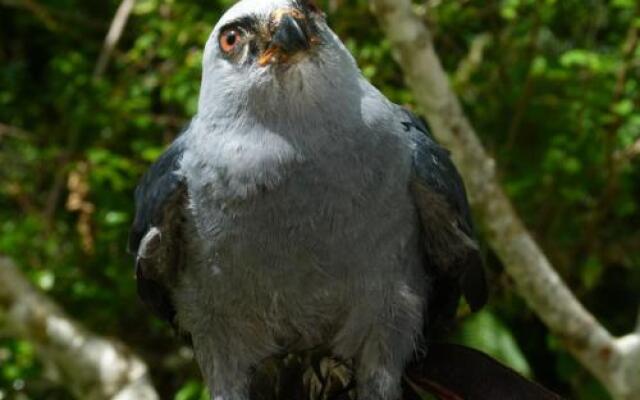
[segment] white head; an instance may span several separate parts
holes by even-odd
[[[352,56],[327,25],[324,15],[311,0],[242,0],[232,7],[220,20],[214,29],[206,45],[203,62],[203,75],[198,113],[199,119],[217,124],[224,124],[225,119],[254,118],[260,120],[273,115],[281,117],[284,110],[288,114],[306,114],[315,107],[326,107],[351,93],[356,94],[360,73]],[[319,113],[330,111],[315,108]]]

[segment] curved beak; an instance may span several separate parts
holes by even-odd
[[[301,13],[296,10],[281,11],[276,19],[275,28],[272,34],[271,40],[267,48],[258,61],[259,65],[266,66],[274,62],[281,63],[285,62],[297,54],[311,49],[311,39],[306,28],[307,20]]]

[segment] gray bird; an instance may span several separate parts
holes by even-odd
[[[402,373],[438,320],[451,319],[462,294],[474,311],[486,302],[485,280],[463,183],[448,154],[428,134],[425,125],[411,113],[389,101],[363,77],[352,55],[327,25],[323,14],[311,0],[241,0],[219,20],[205,47],[198,112],[184,132],[148,171],[136,191],[136,214],[129,245],[136,258],[136,272],[139,295],[153,311],[189,335],[201,370],[215,400],[248,400],[252,367],[271,355],[324,345],[340,358],[353,360],[359,399],[394,400],[400,397]]]

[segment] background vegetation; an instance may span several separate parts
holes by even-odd
[[[131,259],[124,250],[132,211],[132,192],[138,178],[196,110],[202,48],[215,22],[233,0],[138,0],[124,35],[104,76],[94,80],[94,71],[109,24],[120,1],[89,2],[78,0],[0,0],[0,252],[15,259],[36,285],[65,307],[68,313],[99,334],[116,337],[136,350],[150,364],[156,387],[166,398],[199,399],[202,392],[197,369],[180,343],[166,326],[150,317],[135,297]],[[497,159],[502,180],[524,219],[571,288],[613,334],[623,334],[634,327],[640,289],[640,52],[638,48],[640,8],[635,0],[434,0],[415,3],[435,35],[438,52],[482,140]],[[607,399],[606,393],[569,355],[516,294],[493,253],[485,251],[491,274],[492,300],[485,312],[463,320],[456,334],[458,340],[481,347],[554,390],[575,399]],[[391,49],[368,10],[367,1],[331,1],[324,3],[331,24],[353,52],[366,75],[394,101],[411,106],[413,101],[391,56]],[[3,334],[0,318],[0,399],[65,399],[71,397],[37,358],[31,344]]]

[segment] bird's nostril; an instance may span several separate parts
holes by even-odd
[[[291,54],[303,50],[309,49],[310,45],[308,36],[298,20],[289,15],[284,15],[281,20],[275,33],[272,40],[272,45],[278,47],[285,52]]]

